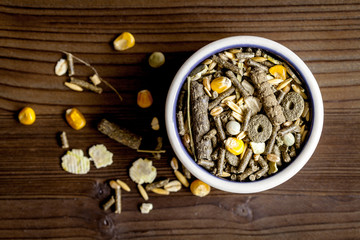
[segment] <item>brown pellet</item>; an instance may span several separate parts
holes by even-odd
[[[248,165],[249,162],[253,154],[252,148],[248,147],[244,156],[240,163],[238,171],[239,173],[243,173]]]
[[[220,148],[219,151],[218,166],[217,165],[218,171],[217,175],[218,173],[218,175],[222,175],[225,164],[225,156],[226,150],[224,148]]]
[[[176,115],[177,118],[178,128],[179,135],[182,136],[185,134],[185,130],[184,119],[183,112],[181,111],[179,111]]]

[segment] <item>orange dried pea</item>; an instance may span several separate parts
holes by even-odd
[[[35,122],[36,118],[36,116],[35,112],[32,108],[28,107],[24,107],[20,112],[19,111],[18,118],[20,122],[21,123],[25,125],[31,125]]]
[[[67,110],[65,116],[67,121],[70,126],[76,130],[80,130],[81,129],[86,125],[86,121],[82,113],[76,108],[72,108]]]
[[[137,103],[139,107],[143,108],[147,108],[151,106],[153,102],[153,99],[151,94],[149,90],[142,90],[138,92],[137,99]]]
[[[190,186],[190,189],[193,194],[194,195],[199,197],[203,197],[209,194],[211,189],[211,187],[207,184],[202,181],[197,179],[192,182]]]
[[[272,67],[269,70],[270,74],[274,76],[276,79],[280,79],[285,80],[286,78],[286,68],[284,66],[280,65],[276,65]]]

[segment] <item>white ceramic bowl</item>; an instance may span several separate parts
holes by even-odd
[[[307,162],[311,157],[315,150],[319,141],[322,131],[324,114],[322,96],[318,85],[312,73],[303,61],[293,52],[284,46],[271,40],[259,37],[251,36],[235,36],[218,40],[207,45],[196,52],[184,63],[175,76],[171,85],[167,96],[165,113],[167,133],[174,152],[185,167],[197,178],[213,187],[224,191],[236,193],[253,193],[263,191],[278,186],[293,177]],[[237,182],[224,179],[214,176],[196,163],[184,147],[178,133],[176,119],[176,106],[180,90],[191,70],[197,66],[204,60],[213,55],[224,50],[238,47],[245,47],[260,48],[268,51],[288,62],[300,75],[304,83],[311,98],[312,114],[310,133],[308,138],[300,153],[289,165],[277,173],[269,177],[251,182]]]

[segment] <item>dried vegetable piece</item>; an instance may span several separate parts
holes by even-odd
[[[77,174],[87,174],[90,169],[90,162],[89,158],[85,157],[83,151],[80,149],[72,149],[71,151],[67,151],[67,153],[62,157],[62,161],[61,165],[64,170],[70,173]]]
[[[67,149],[65,148],[69,148],[69,145],[67,137],[66,132],[62,132],[60,135],[62,146],[62,148]]]
[[[141,207],[140,205],[140,210],[142,214],[148,214],[153,208],[153,204],[151,203],[142,203]]]
[[[114,154],[109,151],[108,151],[106,147],[102,144],[98,144],[91,147],[88,152],[89,152],[89,155],[94,162],[96,168],[100,168],[108,166],[112,164],[113,162],[113,158],[112,160],[113,155]]]
[[[133,162],[133,163],[129,171],[129,175],[132,180],[136,183],[140,184],[153,182],[156,177],[157,173],[156,168],[152,165],[152,161],[145,159],[140,158]]]
[[[100,123],[98,125],[98,130],[104,134],[118,142],[122,143],[124,145],[129,147],[133,149],[139,149],[142,139],[141,137],[135,134],[124,128],[122,128],[115,124],[110,122],[106,119],[102,119]]]

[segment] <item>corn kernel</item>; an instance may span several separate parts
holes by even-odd
[[[215,91],[220,94],[221,93],[225,91],[231,87],[231,83],[230,79],[229,79],[225,77],[219,77],[215,79],[211,82],[211,88],[214,92]]]
[[[280,65],[276,65],[272,67],[269,70],[270,74],[272,74],[275,78],[285,80],[286,78],[286,68],[284,66]]]
[[[209,194],[211,189],[211,187],[207,184],[203,182],[202,181],[197,179],[198,180],[195,180],[191,183],[190,188],[191,192],[196,196],[203,197]]]
[[[133,35],[131,33],[127,32],[124,32],[116,38],[113,43],[115,50],[122,51],[130,48],[134,46],[135,44],[135,39]]]
[[[237,155],[241,154],[244,150],[244,143],[243,141],[238,139],[234,137],[229,137],[225,142],[225,148],[230,152],[235,155]]]
[[[19,122],[25,125],[30,125],[34,123],[36,119],[36,115],[34,110],[33,109],[29,107],[25,107],[19,112],[18,116]]]
[[[67,110],[65,116],[67,121],[70,126],[76,130],[80,130],[81,129],[86,125],[86,121],[82,113],[76,108],[72,108]]]
[[[142,90],[138,92],[137,99],[137,103],[139,107],[143,108],[147,108],[151,106],[153,102],[153,99],[151,94],[150,91],[146,90]]]

